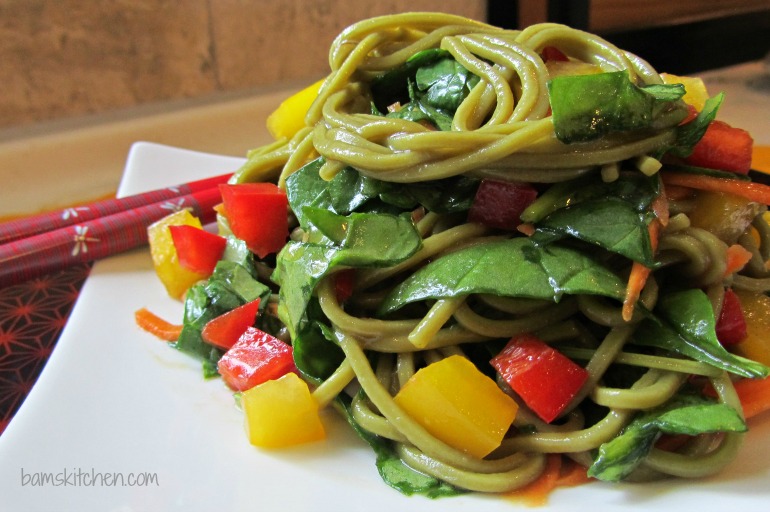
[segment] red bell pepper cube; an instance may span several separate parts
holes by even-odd
[[[223,184],[219,186],[222,194],[224,211],[234,235],[245,242],[251,251],[262,259],[269,254],[278,252],[285,244],[288,234],[288,199],[284,191],[274,184],[270,183],[244,183],[242,184]]]
[[[212,274],[226,247],[226,238],[191,225],[173,225],[169,228],[178,259],[181,266],[194,272],[206,275]]]
[[[220,359],[218,363],[218,370],[224,381],[231,388],[238,391],[244,391],[270,380],[274,380],[288,373],[296,370],[293,359],[293,351],[291,346],[267,333],[253,327],[248,327],[238,340]]]
[[[512,338],[503,350],[490,361],[492,365],[513,391],[517,393],[531,410],[537,414],[543,421],[550,423],[562,413],[579,391],[590,375],[586,370],[532,334],[524,334]]]
[[[735,128],[724,122],[716,120],[711,122],[703,136],[695,146],[691,155],[684,160],[690,165],[728,171],[746,175],[751,167],[753,144],[753,139],[747,131],[739,128]]]
[[[555,61],[566,62],[570,60],[567,55],[557,48],[553,46],[548,46],[543,48],[541,52],[541,57],[544,62]]]
[[[723,346],[733,345],[742,342],[747,336],[747,326],[746,321],[739,298],[735,292],[731,289],[727,289],[724,295],[722,307],[716,326],[716,334],[718,339]]]
[[[484,179],[480,184],[468,214],[468,221],[486,225],[494,228],[512,231],[522,223],[520,216],[527,207],[535,201],[538,192],[530,184]]]
[[[345,269],[336,273],[335,278],[335,294],[338,302],[342,303],[352,296],[355,277],[355,269]]]
[[[211,320],[205,325],[201,333],[203,338],[206,342],[227,350],[231,348],[248,328],[254,326],[260,303],[260,298],[242,305]]]

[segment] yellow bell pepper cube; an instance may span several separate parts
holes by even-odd
[[[742,309],[746,320],[747,336],[744,340],[732,347],[733,352],[750,359],[770,366],[770,298],[762,293],[756,293],[739,290],[735,290],[740,300]]]
[[[498,447],[513,421],[518,410],[518,404],[497,386],[495,382],[479,370],[465,357],[454,355],[419,370],[408,380],[395,397],[395,402],[408,414],[434,436],[451,446],[476,457],[484,457]]]
[[[750,225],[752,221],[760,211],[761,205],[742,197],[732,194],[720,192],[698,191],[692,205],[692,210],[688,215],[692,226],[707,230],[728,244],[733,244]]]
[[[695,77],[678,76],[672,74],[662,73],[661,76],[665,84],[683,84],[685,88],[686,93],[682,99],[686,103],[692,106],[699,112],[702,110],[708,97],[708,92],[704,83],[701,78]]]
[[[189,288],[194,284],[208,276],[186,269],[180,265],[178,255],[168,226],[177,225],[188,225],[202,229],[201,221],[186,210],[180,210],[169,215],[148,226],[148,239],[152,260],[156,273],[171,297],[181,299]]]
[[[241,401],[245,414],[245,426],[251,445],[264,448],[281,448],[299,444],[317,441],[325,438],[325,430],[320,418],[318,404],[312,396],[306,383],[293,371],[275,380],[269,380],[242,393]]]
[[[282,102],[276,110],[269,115],[266,121],[266,125],[269,132],[276,140],[293,137],[297,132],[305,126],[305,116],[316,97],[325,79],[322,79],[291,96]]]

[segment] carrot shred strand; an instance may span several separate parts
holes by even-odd
[[[666,186],[682,186],[700,190],[729,193],[735,195],[743,197],[749,200],[767,205],[770,205],[770,186],[761,183],[734,179],[723,178],[701,175],[672,172],[665,172],[660,175]]]
[[[141,308],[135,312],[135,321],[138,326],[149,333],[164,341],[177,341],[182,330],[182,325],[172,324],[156,315],[145,308]]]

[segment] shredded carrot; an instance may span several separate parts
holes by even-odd
[[[135,320],[137,325],[144,330],[165,341],[175,341],[178,339],[183,326],[172,324],[159,317],[145,308],[141,308],[135,312]]]
[[[770,377],[763,379],[750,379],[746,378],[735,382],[734,386],[742,405],[745,417],[748,419],[766,411],[770,410]]]
[[[726,268],[723,276],[728,276],[742,269],[752,258],[752,253],[741,245],[739,244],[736,244],[729,246],[726,252]]]
[[[626,293],[623,304],[622,312],[622,316],[625,321],[630,321],[633,315],[635,305],[638,300],[652,270],[644,265],[635,261],[632,265],[626,289]],[[668,224],[669,218],[669,212],[667,195],[667,191],[662,190],[652,203],[651,208],[656,216],[648,225],[648,230],[653,254],[657,251],[658,242],[662,229]]]
[[[665,172],[660,174],[666,186],[681,186],[688,187],[699,190],[728,193],[743,197],[749,200],[763,204],[770,205],[770,186],[755,182],[734,179],[720,178],[704,175],[669,172]]]
[[[587,474],[586,468],[559,454],[552,453],[547,456],[546,466],[542,474],[534,481],[522,488],[512,492],[506,495],[533,507],[545,505],[551,492],[560,487],[570,487],[587,483],[593,480]]]

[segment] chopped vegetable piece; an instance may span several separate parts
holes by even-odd
[[[570,60],[567,55],[557,48],[552,46],[548,46],[543,48],[541,52],[541,57],[544,62],[557,61],[566,62]]]
[[[232,347],[220,358],[217,367],[223,379],[228,386],[238,391],[244,391],[269,380],[276,379],[295,370],[291,346],[267,333],[253,327],[249,327]]]
[[[355,269],[345,269],[339,272],[335,276],[335,292],[337,300],[341,303],[351,297],[353,293],[354,282],[355,278]]]
[[[632,319],[635,306],[646,284],[652,269],[638,261],[634,261],[630,272],[622,309],[622,318],[627,322]],[[648,231],[653,252],[656,251],[662,226],[660,220],[656,218],[648,224]]]
[[[741,304],[746,323],[747,336],[741,342],[730,347],[732,351],[739,355],[770,366],[770,297],[763,294],[737,290],[737,294]]]
[[[735,390],[739,398],[742,405],[744,414],[747,419],[766,411],[770,410],[770,378],[762,379],[742,379],[734,383]]]
[[[685,88],[686,92],[682,99],[685,103],[692,106],[697,111],[702,110],[706,101],[709,97],[707,89],[702,79],[698,77],[679,76],[665,73],[661,73],[661,77],[665,84],[683,84]]]
[[[741,270],[753,257],[752,253],[740,244],[734,244],[729,246],[726,252],[726,266],[724,276],[726,277]]]
[[[479,186],[468,214],[468,221],[482,224],[495,228],[512,231],[516,230],[517,226],[523,222],[520,218],[523,211],[529,207],[535,200],[538,192],[529,184],[484,179]]]
[[[749,226],[754,218],[760,213],[761,205],[742,196],[723,192],[700,191],[693,200],[693,208],[688,214],[692,226],[705,229],[730,245],[735,243],[740,236]]]
[[[716,326],[716,330],[717,338],[723,346],[733,345],[742,341],[747,337],[747,327],[740,300],[736,293],[731,289],[725,290],[722,308]]]
[[[321,87],[325,79],[322,79],[291,96],[282,102],[276,110],[269,115],[266,121],[266,125],[269,132],[275,139],[292,138],[299,130],[305,126],[305,115],[316,98]]]
[[[503,392],[494,381],[479,371],[474,364],[462,356],[454,355],[429,365],[415,373],[395,396],[395,401],[408,414],[434,436],[457,449],[477,457],[483,457],[498,447],[514,419],[518,408],[514,400]]]
[[[503,350],[496,356],[490,362],[504,380],[543,421],[551,422],[559,416],[571,402],[588,378],[588,372],[583,368],[533,335],[524,334],[512,338]]]
[[[224,204],[224,209],[232,231],[236,237],[246,242],[247,246],[262,259],[269,254],[278,252],[284,245],[288,236],[288,200],[286,194],[278,187],[271,183],[245,183],[241,184],[226,184],[220,185]]]
[[[137,325],[144,330],[164,341],[177,341],[182,330],[183,325],[172,324],[156,315],[145,308],[141,308],[135,312],[135,320]]]
[[[666,171],[661,173],[662,180],[666,186],[671,185],[689,187],[694,189],[733,194],[766,205],[770,205],[770,186],[761,183],[734,179],[721,178],[704,175],[678,172],[670,172]]]
[[[210,275],[224,252],[227,242],[225,238],[216,234],[189,225],[169,226],[174,245],[177,251],[180,265],[189,270],[206,275]]]
[[[325,431],[319,415],[319,408],[306,383],[294,373],[289,373],[275,380],[271,380],[245,391],[242,395],[241,400],[245,415],[245,427],[251,444],[262,448],[281,448],[325,439]]]
[[[747,174],[751,168],[751,164],[753,144],[753,139],[747,131],[739,128],[735,128],[722,121],[715,120],[710,123],[704,135],[695,146],[692,153],[684,160],[690,165],[735,172],[741,174]]]
[[[248,328],[253,326],[257,315],[260,303],[260,299],[258,298],[229,311],[207,322],[201,333],[202,337],[206,342],[225,349],[230,349],[238,340]]]
[[[179,256],[175,247],[169,227],[179,225],[188,225],[202,230],[201,222],[187,210],[180,210],[169,215],[148,226],[148,241],[155,271],[171,297],[181,299],[185,293],[192,285],[206,277],[205,273],[196,272],[183,267],[180,263]]]

